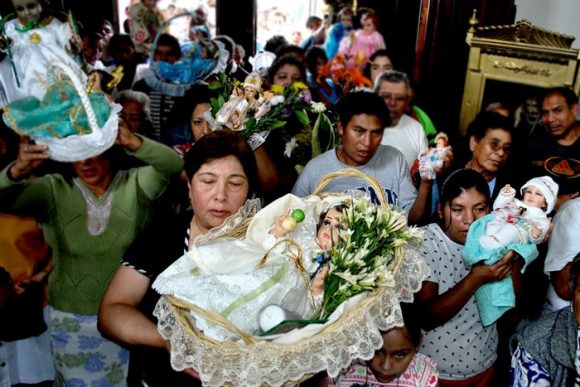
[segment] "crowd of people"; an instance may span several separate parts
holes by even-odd
[[[175,386],[200,384],[196,370],[174,371],[169,364],[170,344],[159,334],[153,310],[160,296],[151,286],[157,276],[204,237],[249,207],[265,205],[289,193],[303,198],[314,193],[323,175],[352,167],[376,179],[384,193],[358,177],[340,177],[324,187],[325,192],[362,191],[376,203],[380,195],[407,213],[408,223],[422,228],[425,236],[419,251],[431,270],[412,304],[402,304],[404,325],[381,333],[384,342],[372,359],[358,359],[332,379],[323,372],[304,385],[513,386],[572,385],[580,379],[580,293],[578,288],[580,215],[578,95],[566,87],[549,88],[536,102],[540,110],[537,128],[527,136],[515,131],[514,113],[493,106],[480,112],[461,139],[452,128],[439,134],[427,113],[415,105],[411,79],[397,67],[378,29],[378,16],[371,10],[340,9],[335,24],[315,24],[312,35],[300,46],[288,44],[282,36],[274,37],[250,60],[244,59],[243,48],[227,35],[211,37],[201,18],[192,19],[190,43],[158,31],[162,20],[156,16],[155,1],[143,0],[131,11],[149,23],[130,22],[128,34],[116,33],[108,20],[81,30],[59,19],[44,0],[12,0],[16,17],[5,24],[0,41],[0,104],[3,120],[0,135],[0,213],[17,215],[20,222],[37,222],[46,243],[35,245],[36,255],[20,246],[22,259],[30,264],[31,256],[40,257],[28,271],[0,272],[0,327],[8,326],[11,332],[0,332],[0,385],[53,383],[59,386]],[[51,62],[63,62],[89,91],[82,104],[93,104],[99,126],[114,122],[115,132],[106,149],[88,157],[54,162],[52,143],[38,134],[43,131],[59,139],[63,121],[81,137],[92,126],[89,111],[79,119],[75,90],[60,85],[56,94],[50,86],[66,82],[54,76]],[[299,97],[326,113],[334,127],[312,134],[319,121],[309,112],[277,118],[256,143],[244,135],[262,117],[269,117],[290,89],[300,91]],[[484,317],[499,301],[480,290],[508,281],[511,300],[492,321]],[[216,129],[220,101],[233,109],[236,126]],[[495,260],[468,262],[464,253],[472,242]],[[46,284],[47,299],[27,297]],[[20,320],[21,315],[31,316],[28,324],[2,324]],[[232,94],[229,100],[218,94],[218,84]],[[0,258],[0,266],[10,267],[8,256]],[[507,194],[511,201],[494,205]]]

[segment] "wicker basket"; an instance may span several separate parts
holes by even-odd
[[[427,267],[414,248],[397,248],[394,259],[390,265],[397,284],[393,287],[382,287],[370,294],[357,296],[360,300],[345,303],[342,315],[335,321],[318,326],[320,330],[317,334],[291,344],[283,344],[264,340],[241,331],[217,314],[200,308],[176,297],[166,295],[161,298],[155,309],[155,315],[159,318],[158,330],[164,338],[171,341],[171,362],[174,369],[179,370],[192,368],[198,371],[204,384],[214,386],[222,385],[269,386],[296,385],[324,369],[333,377],[356,358],[370,359],[382,344],[382,338],[379,331],[402,325],[402,318],[398,302],[411,302],[414,293],[420,289],[421,283],[429,272]],[[221,324],[240,337],[239,342],[223,342],[209,338],[196,328],[195,321],[191,316],[192,311],[217,324]],[[353,169],[347,169],[324,176],[313,195],[333,195],[320,193],[332,179],[343,176],[363,178],[375,189],[383,206],[388,206],[383,189],[375,179]],[[247,222],[240,227],[248,227]]]

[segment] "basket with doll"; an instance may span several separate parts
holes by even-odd
[[[296,384],[323,370],[335,376],[355,358],[370,359],[382,344],[380,332],[402,324],[399,302],[410,302],[427,274],[427,267],[414,248],[421,236],[417,229],[407,226],[405,213],[388,205],[385,197],[378,206],[361,192],[342,194],[319,193],[332,179],[343,176],[354,176],[366,179],[381,193],[378,181],[353,169],[346,169],[324,177],[313,195],[301,199],[289,194],[275,201],[250,217],[234,216],[220,229],[195,241],[195,246],[158,277],[153,286],[162,296],[155,309],[160,334],[171,343],[171,365],[176,370],[195,369],[205,385],[279,386]]]

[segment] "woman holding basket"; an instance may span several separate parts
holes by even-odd
[[[153,225],[127,252],[104,297],[99,314],[99,328],[102,333],[124,344],[137,347],[132,350],[128,384],[145,382],[150,386],[167,386],[192,385],[192,377],[173,371],[169,365],[168,343],[159,335],[152,313],[159,296],[149,286],[159,274],[192,246],[198,237],[203,237],[238,213],[250,213],[258,208],[258,200],[248,200],[255,192],[257,174],[254,154],[242,138],[230,132],[221,131],[201,137],[185,156],[185,168],[189,182],[189,192],[193,213],[181,219],[167,219],[162,216],[154,221]]]

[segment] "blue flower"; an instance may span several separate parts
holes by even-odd
[[[51,333],[51,339],[52,345],[56,348],[65,348],[67,345],[70,339],[70,333],[69,335],[66,331],[59,329],[54,329]]]
[[[92,349],[98,348],[104,341],[105,340],[101,337],[97,337],[82,335],[80,335],[78,341],[79,339],[79,350],[83,350]]]
[[[105,355],[104,355],[97,353],[92,353],[87,360],[87,361],[84,366],[84,369],[89,372],[99,372],[103,370],[105,366],[105,362],[102,360],[106,358]]]
[[[74,314],[74,317],[77,322],[87,324],[92,323],[96,323],[97,319],[97,316],[95,315],[86,315]]]
[[[92,381],[91,386],[94,387],[110,387],[111,384],[110,384],[104,377],[102,378]]]
[[[119,350],[118,356],[121,361],[122,364],[127,364],[129,360],[130,355],[130,351],[127,350],[122,348],[122,349]]]
[[[66,387],[87,387],[87,384],[81,379],[74,378],[69,380],[65,383]]]

